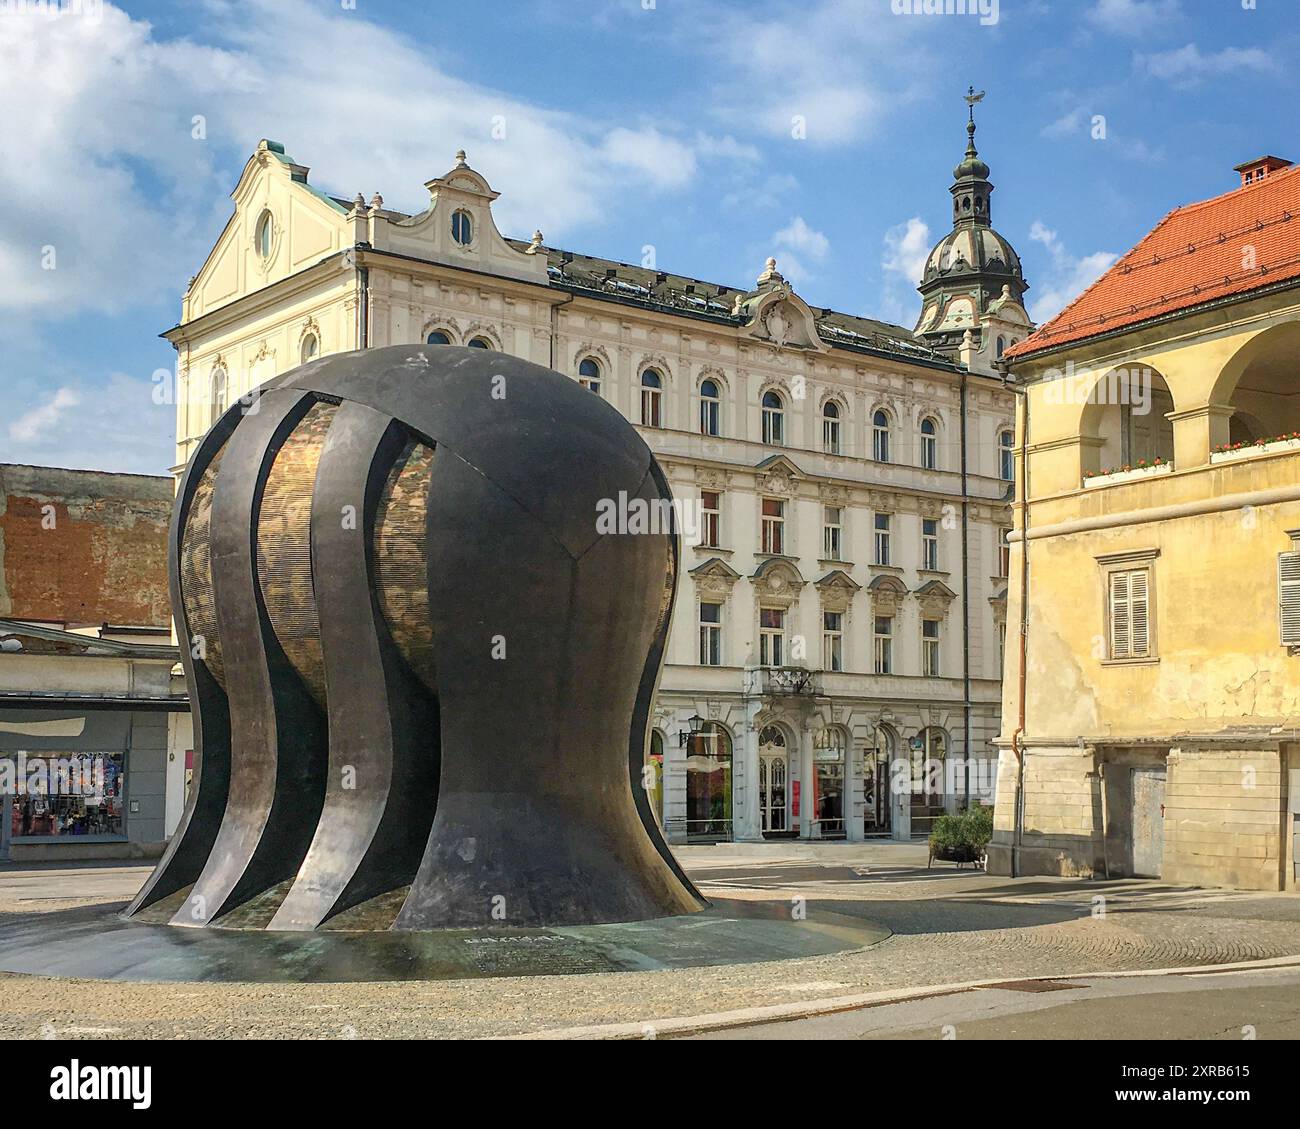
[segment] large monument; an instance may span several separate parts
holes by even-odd
[[[670,502],[668,485],[645,443],[616,409],[558,373],[497,352],[426,344],[336,354],[292,370],[225,412],[198,447],[180,484],[172,527],[171,595],[196,722],[197,766],[185,814],[167,852],[127,912],[138,920],[276,930],[553,926],[638,920],[693,912],[705,905],[663,843],[641,782],[648,712],[660,670],[678,568],[676,534],[656,523],[652,532],[601,531],[596,521],[602,506]]]

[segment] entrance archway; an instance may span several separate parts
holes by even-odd
[[[864,803],[863,812],[865,835],[887,834],[891,826],[890,811],[891,766],[897,747],[897,736],[889,726],[881,724],[874,728],[872,745],[865,752],[863,765]]]
[[[829,726],[818,730],[814,738],[813,751],[813,816],[819,837],[839,837],[845,834],[844,806],[845,761],[848,742],[844,732],[839,726]]]
[[[759,733],[759,800],[760,830],[765,835],[782,835],[791,832],[789,802],[789,754],[785,732],[778,725],[766,725]]]

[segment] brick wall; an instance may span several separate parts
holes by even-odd
[[[74,624],[113,623],[165,627],[171,618],[167,590],[167,534],[173,495],[172,478],[0,464],[0,617]]]

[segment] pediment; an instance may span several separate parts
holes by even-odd
[[[742,331],[743,335],[777,349],[785,348],[815,351],[821,353],[829,352],[829,347],[819,336],[813,311],[784,280],[769,285],[738,300],[736,311],[748,317],[748,322]]]
[[[855,592],[862,587],[841,569],[833,569],[814,583],[820,589],[831,590],[831,589]]]

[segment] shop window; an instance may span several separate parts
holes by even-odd
[[[686,742],[686,827],[688,838],[699,840],[730,839],[732,831],[732,744],[730,735],[716,722],[705,722],[698,732],[688,735]]]
[[[11,837],[48,839],[89,836],[124,836],[124,814],[125,754],[120,752],[91,753],[51,753],[46,756],[28,756],[25,768],[24,793],[13,797]]]
[[[842,730],[836,727],[821,728],[815,736],[813,752],[814,776],[813,815],[822,837],[844,834],[843,794],[846,746]]]

